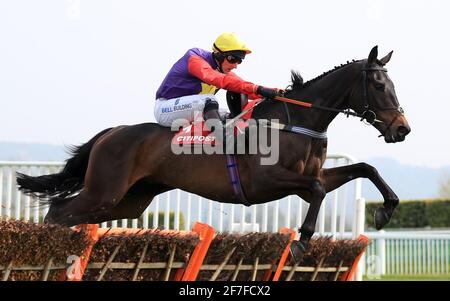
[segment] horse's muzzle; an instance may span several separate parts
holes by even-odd
[[[387,143],[392,143],[401,142],[405,140],[406,136],[410,133],[411,129],[408,125],[400,125],[394,130],[390,129],[384,136],[386,144]]]

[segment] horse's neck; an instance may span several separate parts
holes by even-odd
[[[297,91],[294,90],[287,95],[288,97],[313,103],[320,106],[338,109],[348,109],[348,96],[351,90],[356,84],[357,79],[359,75],[359,69],[356,65],[351,64],[333,72],[301,89]],[[301,126],[320,132],[326,131],[329,125],[337,115],[339,113],[317,109],[303,108],[293,104],[288,104],[291,117],[291,124]]]

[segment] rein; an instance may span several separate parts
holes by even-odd
[[[354,112],[349,109],[345,109],[345,110],[338,109],[316,105],[312,103],[301,101],[299,101],[292,99],[280,96],[277,96],[273,99],[287,103],[291,103],[297,105],[309,108],[313,108],[328,111],[334,112],[341,113],[345,114],[347,117],[350,116],[358,117],[363,118],[360,120],[362,120],[366,119],[365,115],[364,115],[366,111],[365,111],[361,114]],[[383,121],[374,118],[374,120],[372,124],[376,122],[382,123]],[[285,109],[288,110],[288,108]]]
[[[290,125],[290,115],[288,106],[285,104],[289,103],[301,106],[303,107],[316,109],[338,113],[342,113],[348,117],[351,116],[361,118],[360,120],[369,125],[372,125],[376,123],[380,123],[387,124],[386,128],[379,137],[381,137],[385,135],[397,118],[398,116],[394,117],[389,124],[383,121],[378,119],[374,109],[370,107],[368,99],[367,72],[378,71],[387,72],[387,69],[380,67],[374,67],[370,68],[362,68],[363,84],[363,104],[364,104],[362,113],[355,112],[350,109],[339,109],[317,105],[311,102],[303,101],[287,98],[283,96],[275,96],[274,99],[283,102],[289,125],[269,123],[265,123],[264,126],[300,134],[304,134],[313,137],[313,138],[326,139],[326,133],[321,133],[297,126]],[[252,107],[245,110],[225,124],[226,127],[232,125],[236,120],[240,118],[255,107],[264,101],[264,99],[257,103]],[[396,107],[381,109],[377,109],[380,111],[396,110],[403,114],[403,110],[400,106]]]
[[[382,134],[378,137],[381,137],[385,135],[397,118],[398,117],[394,117],[392,121],[388,124],[383,121],[378,119],[376,114],[369,104],[368,97],[367,76],[367,72],[378,71],[387,72],[387,69],[380,67],[373,67],[371,68],[366,68],[362,69],[363,83],[363,100],[364,108],[362,113],[355,112],[350,109],[339,109],[322,106],[314,104],[314,103],[296,100],[284,97],[285,96],[277,96],[273,99],[286,103],[284,104],[289,103],[309,108],[313,108],[326,111],[341,113],[347,116],[347,117],[351,116],[361,118],[360,121],[363,121],[367,124],[372,125],[376,123],[382,123],[387,124],[386,128]],[[403,114],[403,110],[400,106],[391,108],[381,109],[377,110],[379,111],[396,110]],[[285,110],[289,120],[289,108],[285,105]]]

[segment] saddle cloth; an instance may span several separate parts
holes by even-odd
[[[182,128],[178,133],[176,133],[172,139],[172,144],[181,145],[207,145],[216,146],[216,137],[208,130],[204,126],[204,121],[200,122],[195,122],[186,127]]]
[[[199,122],[194,122],[187,126],[183,128],[177,133],[174,136],[172,140],[172,144],[181,145],[212,145],[210,146],[220,145],[213,133],[207,129],[204,125],[204,121]],[[234,125],[234,135],[242,134],[248,126],[246,120],[250,119],[253,111],[253,107],[258,101],[250,101],[242,110],[249,110],[246,114],[242,116],[242,119],[236,121]]]

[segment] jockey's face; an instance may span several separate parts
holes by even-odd
[[[229,60],[225,59],[224,60],[221,67],[222,67],[222,69],[223,73],[227,74],[234,69],[236,69],[239,63],[240,62],[237,62],[231,63]]]

